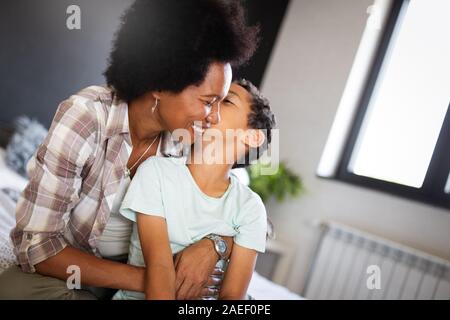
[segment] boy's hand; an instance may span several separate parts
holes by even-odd
[[[210,285],[218,285],[217,281],[214,282],[214,278],[210,278],[210,275],[218,273],[215,270],[215,266],[218,260],[218,255],[216,252],[212,241],[208,239],[203,239],[190,246],[177,254],[175,258],[176,284],[176,299],[180,300],[191,299],[197,299],[206,293],[205,286]],[[226,239],[230,237],[224,237],[227,243],[232,242],[232,239]]]

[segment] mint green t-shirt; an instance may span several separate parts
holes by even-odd
[[[248,187],[244,185],[231,173],[230,178],[230,185],[224,194],[219,198],[212,197],[203,193],[197,185],[183,159],[178,158],[152,157],[141,164],[131,182],[120,208],[120,213],[127,218],[136,222],[136,212],[144,214],[162,217],[166,219],[170,244],[173,254],[200,240],[209,234],[213,233],[225,236],[233,236],[236,244],[264,253],[265,248],[267,225],[265,207],[260,197]],[[133,231],[131,245],[141,250],[136,226]]]
[[[265,251],[267,224],[265,207],[260,197],[248,187],[240,182],[234,174],[230,174],[230,185],[224,194],[219,198],[214,198],[203,193],[196,183],[182,158],[151,157],[140,165],[129,186],[120,208],[120,213],[127,218],[136,222],[136,213],[162,217],[166,219],[171,250],[174,254],[212,233],[224,236],[231,236],[238,245],[261,252]],[[134,223],[130,246],[128,263],[137,266],[145,266],[136,224]],[[143,294],[120,290],[114,299],[143,299]]]

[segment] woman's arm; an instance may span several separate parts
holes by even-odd
[[[17,203],[16,210],[16,226],[11,232],[11,239],[14,245],[18,261],[23,271],[28,272],[34,272],[36,264],[55,256],[68,245],[64,235],[67,223],[71,218],[73,208],[79,203],[84,176],[83,172],[87,172],[92,164],[97,143],[95,138],[99,132],[98,120],[94,111],[87,105],[74,98],[70,98],[60,103],[47,136],[28,163],[27,170],[29,180]],[[80,124],[86,124],[81,131]],[[83,236],[87,236],[88,232],[84,231]]]
[[[144,292],[144,268],[137,267],[130,265],[99,258],[91,254],[86,253],[73,247],[67,246],[57,254],[35,265],[36,271],[40,274],[57,278],[65,281],[71,274],[67,272],[69,266],[74,265],[79,267],[81,277],[80,282],[84,285],[127,290],[140,292]]]
[[[219,300],[240,300],[245,299],[246,294],[254,269],[257,257],[257,252],[254,250],[245,248],[235,243],[233,249],[228,267],[225,276],[222,287],[219,294]]]
[[[141,214],[137,214],[137,220],[139,237],[146,266],[144,285],[146,299],[170,300],[175,299],[175,281],[176,277],[172,254],[169,241],[166,220],[161,217]]]

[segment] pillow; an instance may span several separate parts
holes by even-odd
[[[33,155],[38,147],[43,141],[49,131],[40,123],[38,121],[27,116],[21,116],[16,119],[14,124],[15,130],[13,135],[6,149],[5,161],[8,166],[22,176],[27,178],[26,167],[27,163]]]
[[[18,190],[10,188],[2,188],[0,191],[4,193],[9,199],[15,203],[17,203],[20,196],[20,190]]]
[[[22,191],[25,187],[28,181],[27,178],[20,175],[6,164],[6,150],[0,147],[0,190],[6,188],[19,191]]]
[[[9,236],[10,232],[14,227],[16,223],[15,216],[15,202],[13,201],[0,190],[0,273],[7,269],[11,266],[17,264],[16,258],[13,250],[13,246],[11,240]]]

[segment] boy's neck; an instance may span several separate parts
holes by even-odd
[[[227,164],[211,164],[201,163],[197,164],[192,162],[187,164],[187,166],[190,171],[192,176],[200,189],[206,194],[213,197],[219,197],[225,193],[230,183],[230,172],[233,165]]]

